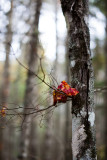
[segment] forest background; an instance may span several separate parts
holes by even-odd
[[[1,0],[0,5],[0,76],[0,107],[1,111],[0,118],[0,160],[7,160],[24,159],[21,157],[27,157],[28,160],[71,160],[72,158],[71,140],[72,136],[71,129],[71,101],[69,101],[65,104],[60,104],[58,107],[50,109],[45,112],[40,112],[37,114],[32,114],[23,120],[21,114],[23,112],[29,113],[27,107],[29,107],[32,112],[35,112],[35,107],[41,109],[50,106],[53,102],[52,89],[39,80],[38,76],[45,80],[51,87],[54,83],[57,87],[63,79],[70,84],[69,66],[74,64],[69,64],[69,60],[67,56],[67,33],[65,20],[61,8],[60,1],[56,0],[14,0]],[[89,24],[91,39],[91,52],[93,60],[95,87],[95,93],[94,97],[96,118],[95,122],[96,126],[96,134],[97,152],[98,160],[107,160],[106,145],[107,129],[106,125],[107,119],[107,99],[106,97],[107,89],[107,21],[106,0],[90,0]],[[30,69],[36,74],[29,73],[29,78],[27,73]],[[35,50],[36,56],[32,54]],[[6,108],[9,110],[4,111]]]

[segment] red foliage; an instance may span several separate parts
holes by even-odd
[[[6,114],[6,107],[2,107],[1,111],[0,109],[0,113],[4,118]]]
[[[69,84],[68,85],[66,81],[62,81],[60,85],[58,86],[57,90],[54,90],[53,93],[53,100],[54,106],[57,102],[59,103],[63,102],[61,103],[66,103],[68,95],[69,96],[75,96],[79,93],[75,88],[71,88]]]

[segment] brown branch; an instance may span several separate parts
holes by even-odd
[[[97,88],[93,91],[96,92],[107,91],[107,86],[101,88]]]
[[[34,111],[29,113],[20,113],[20,115],[24,115],[25,116],[37,113],[45,111],[53,107],[55,107],[53,104],[45,108],[37,110],[38,111]],[[7,116],[12,115],[18,115],[16,114],[11,114],[13,113],[7,114],[9,113],[6,114]]]

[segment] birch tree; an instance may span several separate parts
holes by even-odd
[[[62,10],[65,17],[68,31],[68,39],[69,57],[70,63],[71,81],[71,85],[79,91],[78,95],[72,98],[72,144],[73,160],[95,160],[96,158],[95,136],[94,125],[95,118],[94,107],[94,92],[93,69],[91,60],[90,43],[90,37],[88,25],[88,0],[61,0]]]

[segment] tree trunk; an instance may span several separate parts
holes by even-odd
[[[40,12],[42,1],[43,0],[36,0],[38,1],[33,0],[32,3],[34,3],[35,11],[34,19],[32,24],[31,29],[32,33],[30,43],[29,55],[29,59],[28,66],[30,70],[34,72],[36,71],[37,61],[37,57],[38,41],[38,28],[39,22]],[[29,160],[29,154],[28,156],[29,150],[28,152],[30,137],[31,124],[32,116],[31,115],[24,117],[25,119],[24,118],[23,128],[21,134],[21,140],[20,149],[20,153],[18,157],[21,160]],[[35,101],[36,95],[37,94],[33,85],[35,82],[35,78],[33,74],[29,71],[28,70],[26,84],[26,88],[24,102],[24,113],[26,114],[28,110],[26,109],[31,107],[32,109],[32,104],[35,105]],[[35,159],[36,160],[36,156]]]
[[[2,83],[3,81],[1,95],[2,104],[3,106],[7,106],[7,102],[9,94],[9,86],[10,80],[9,65],[9,58],[10,50],[11,46],[10,45],[12,41],[12,28],[11,30],[12,26],[12,20],[13,4],[13,0],[11,0],[11,8],[7,15],[7,18],[9,23],[6,28],[7,28],[7,30],[5,38],[6,42],[5,45],[6,57],[5,61],[3,74],[3,78]]]
[[[10,50],[11,46],[10,45],[12,41],[12,21],[13,5],[13,0],[11,0],[11,7],[7,15],[8,25],[6,26],[7,32],[6,30],[5,41],[6,41],[5,45],[5,49],[6,55],[4,67],[3,72],[2,84],[1,95],[1,102],[2,106],[7,107],[9,92],[10,76],[9,70],[10,70],[9,58]],[[2,119],[2,123],[0,125],[0,131],[1,129],[0,134],[0,160],[4,160],[8,159],[10,153],[9,150],[9,144],[7,139],[4,135],[8,133],[6,131],[10,132],[9,131],[9,127],[7,130],[1,128],[5,127],[5,122],[6,120],[4,116]],[[7,149],[7,153],[6,151]]]
[[[70,107],[71,103],[69,102],[67,102],[65,108],[65,155],[64,153],[65,157],[65,160],[71,160],[72,158],[72,152],[71,145],[69,140],[71,137],[71,133],[73,132],[70,131],[71,127],[70,120],[71,120],[70,113]],[[66,80],[69,85],[70,82],[70,76],[69,61],[68,54],[67,39],[66,41],[66,73],[67,79]]]
[[[58,2],[59,1],[55,0],[54,4],[55,2],[55,27],[56,41],[56,57],[54,65],[54,72],[55,76],[57,76],[57,72],[58,62],[58,20],[57,16],[58,12]]]
[[[58,149],[58,146],[55,140],[55,137],[52,135],[54,135],[51,127],[52,125],[51,118],[50,120],[50,115],[47,115],[46,126],[47,126],[44,138],[44,142],[43,153],[43,160],[50,160],[50,159],[52,160],[56,158],[56,157],[58,158],[59,153],[57,147]],[[54,72],[53,74],[55,78],[57,77],[57,73],[58,61],[58,27],[57,29],[58,25],[57,27],[58,23],[57,15],[58,9],[58,1],[56,0],[54,0],[55,12],[55,26],[56,42],[56,54],[55,52],[56,58],[54,64]],[[59,124],[59,121],[57,121],[57,124]],[[47,103],[50,104],[50,102]],[[59,125],[58,128],[59,130]],[[57,120],[59,120],[58,118]]]
[[[93,71],[91,59],[90,46],[90,40],[89,29],[87,24],[88,16],[88,1],[84,0],[61,0],[62,9],[65,17],[68,30],[68,39],[69,55],[70,63],[71,77],[72,87],[74,87],[79,91],[78,95],[72,98],[72,144],[73,160],[95,160],[96,158],[95,140],[94,125],[95,118],[94,107],[94,90]]]
[[[53,140],[53,136],[52,127],[51,129],[52,122],[49,115],[47,115],[46,125],[46,129],[44,137],[43,153],[43,155],[42,159],[45,160],[50,160],[54,157],[52,157],[53,153],[52,155],[53,147],[53,143],[54,145]]]
[[[39,147],[38,142],[37,136],[38,138],[36,123],[35,118],[33,121],[32,119],[31,125],[30,136],[29,141],[30,139],[29,148],[29,153],[28,151],[29,155],[29,160],[35,160],[38,159],[36,160],[40,159],[38,157],[38,152],[37,147]]]
[[[52,155],[52,159],[58,160],[62,159],[60,158],[61,156],[61,152],[60,154],[61,150],[61,146],[59,142],[59,138],[58,137],[62,138],[60,136],[60,124],[61,126],[60,122],[61,124],[60,119],[61,119],[60,110],[57,110],[56,114],[58,115],[54,115],[55,117],[55,121],[54,123],[56,124],[54,130],[53,137],[52,141],[53,139],[53,146],[52,151],[53,149],[53,154],[50,155]],[[56,47],[56,52],[55,54],[56,56],[54,64],[54,73],[53,75],[57,81],[58,71],[58,64],[59,66],[58,59],[58,52],[59,42],[58,27],[58,0],[54,0],[55,10],[55,28],[56,40],[56,44],[55,49]],[[55,136],[56,134],[57,136],[57,137]]]

